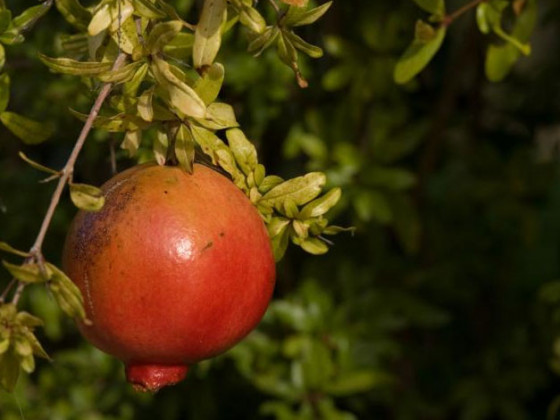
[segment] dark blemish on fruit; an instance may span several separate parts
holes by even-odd
[[[168,194],[168,191],[166,190],[165,189],[164,194]]]
[[[220,237],[224,237],[225,235],[225,233],[224,232],[220,232],[219,235]]]
[[[131,202],[135,193],[136,186],[127,187],[126,182],[121,182],[112,186],[105,192],[106,198],[106,204],[100,212],[83,212],[81,216],[83,220],[77,232],[77,239],[73,247],[73,257],[81,261],[86,267],[92,265],[97,257],[113,238],[111,238],[112,226],[122,215],[122,214]]]
[[[201,251],[202,254],[204,252],[213,246],[213,241],[209,241]]]

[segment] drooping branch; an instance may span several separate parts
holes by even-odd
[[[56,188],[53,194],[48,208],[35,241],[30,250],[31,257],[41,268],[44,264],[42,252],[42,248],[45,238],[47,232],[65,187],[73,173],[75,164],[78,157],[93,126],[93,124],[110,92],[113,85],[112,83],[105,83],[102,87],[91,109],[87,119],[83,127],[71,153],[64,167],[60,172],[60,177]],[[126,60],[126,53],[120,53],[117,57],[113,66],[113,70],[120,68]],[[20,282],[13,297],[12,303],[17,304],[22,292],[25,287],[25,283]]]

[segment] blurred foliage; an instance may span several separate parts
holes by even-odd
[[[541,0],[531,56],[522,59],[501,84],[486,81],[484,60],[489,40],[480,36],[474,14],[467,14],[448,29],[445,42],[431,64],[414,81],[400,87],[393,82],[394,65],[409,43],[416,20],[424,14],[411,0],[389,1],[336,1],[322,23],[301,33],[314,44],[324,46],[326,58],[316,61],[302,59],[299,67],[311,86],[303,91],[294,84],[292,71],[277,60],[275,51],[265,51],[258,61],[246,53],[246,33],[238,28],[227,35],[221,58],[227,70],[223,97],[234,105],[239,120],[249,137],[258,141],[259,155],[271,171],[287,177],[309,170],[325,171],[332,187],[342,187],[346,194],[335,211],[338,222],[357,226],[355,237],[340,237],[328,257],[310,257],[292,248],[278,267],[276,298],[258,330],[223,357],[195,366],[184,383],[154,395],[136,394],[125,382],[121,363],[87,345],[42,287],[30,289],[23,306],[46,321],[39,335],[53,362],[39,360],[35,374],[21,379],[13,395],[0,393],[0,419],[283,419],[531,419],[554,418],[560,392],[558,334],[560,326],[560,175],[557,162],[560,140],[560,57],[551,53],[560,49],[560,8],[555,0]],[[18,158],[18,150],[50,167],[62,167],[81,125],[68,112],[69,105],[84,109],[90,101],[76,79],[49,74],[37,59],[38,52],[56,56],[59,36],[68,27],[56,13],[49,13],[29,35],[29,42],[7,48],[7,70],[12,80],[11,110],[52,124],[58,134],[44,145],[27,147],[2,128],[0,147],[0,232],[3,239],[22,249],[29,248],[54,187],[37,183],[41,176]],[[78,164],[76,180],[99,185],[112,175],[108,150],[115,143],[111,137],[98,131],[87,144]],[[46,242],[45,255],[52,262],[58,261],[66,229],[74,211],[68,196],[57,212]],[[183,17],[197,16],[195,1],[176,1]],[[119,170],[132,164],[121,150],[117,152]],[[448,10],[455,10],[463,1],[447,1]],[[14,0],[5,2],[18,11],[25,6]]]

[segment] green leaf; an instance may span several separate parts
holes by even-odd
[[[136,14],[147,19],[161,19],[166,17],[166,14],[155,5],[152,1],[148,0],[131,0]]]
[[[28,328],[31,329],[45,325],[44,324],[44,322],[39,318],[32,315],[27,312],[18,312],[16,316],[16,323]]]
[[[182,123],[177,132],[175,139],[175,154],[180,165],[186,172],[191,173],[193,172],[194,159],[195,155],[195,144],[193,135],[190,130],[191,129]]]
[[[247,139],[245,135],[240,129],[235,128],[233,129],[227,130],[226,135],[229,146],[239,167],[244,173],[247,176],[255,170],[258,163],[257,152],[255,146]]]
[[[446,31],[445,27],[441,26],[436,29],[434,38],[426,42],[415,39],[398,61],[394,71],[394,79],[396,83],[403,84],[408,82],[413,79],[416,75],[424,69],[440,48],[445,37]]]
[[[271,243],[275,260],[277,262],[281,260],[285,254],[286,251],[289,244],[290,232],[288,229],[284,229],[282,232],[271,239]]]
[[[97,76],[98,79],[106,83],[125,83],[131,81],[136,74],[138,69],[145,63],[138,61],[126,65],[114,70],[112,69],[108,71],[102,73]]]
[[[215,130],[237,127],[239,125],[236,119],[233,107],[229,104],[214,102],[208,106],[205,120],[197,119],[198,122],[208,128]]]
[[[9,338],[3,338],[5,339],[0,339],[0,357],[5,353],[7,352],[10,347],[10,345],[11,343]]]
[[[46,65],[53,71],[58,73],[83,76],[96,76],[111,70],[113,64],[109,62],[83,62],[68,58],[53,58],[40,54],[39,56],[42,62]]]
[[[9,351],[0,356],[0,384],[1,388],[8,392],[12,392],[14,389],[18,379],[20,371],[19,361],[15,355],[12,351]]]
[[[169,56],[176,58],[180,60],[185,60],[192,55],[192,50],[194,43],[194,36],[193,34],[181,32],[182,33],[178,33],[176,37],[164,46],[164,53]]]
[[[267,230],[271,239],[283,233],[287,229],[290,224],[290,220],[286,218],[280,217],[272,217],[270,221],[267,225]]]
[[[131,130],[126,132],[125,136],[121,145],[121,149],[127,150],[129,157],[133,157],[137,152],[140,146],[142,138],[142,130]]]
[[[329,1],[321,6],[307,10],[303,9],[299,7],[290,6],[285,16],[282,21],[283,24],[289,27],[294,27],[312,24],[322,17],[329,9],[332,5],[333,1]]]
[[[147,48],[150,53],[153,54],[159,53],[171,40],[173,40],[182,29],[182,23],[179,21],[170,21],[168,22],[160,23],[156,24],[150,32],[150,34],[146,43]]]
[[[488,18],[489,4],[485,2],[478,5],[476,11],[476,19],[479,30],[484,34],[489,34],[491,30],[491,26]]]
[[[47,263],[47,267],[51,270],[53,274],[51,280],[48,285],[56,300],[61,309],[70,317],[82,320],[86,325],[91,323],[86,316],[84,305],[84,300],[80,290],[68,277],[62,270],[52,264]]]
[[[259,191],[263,194],[267,193],[270,190],[285,181],[284,180],[284,179],[278,176],[274,175],[269,175],[271,176],[266,176],[260,184],[259,187]]]
[[[221,45],[221,40],[222,36],[221,29],[227,19],[227,4],[226,0],[206,0],[203,5],[201,16],[196,28],[193,49],[193,62],[195,67],[199,68],[210,65],[214,62]]]
[[[217,157],[215,151],[221,147],[226,147],[223,143],[214,133],[207,129],[193,124],[191,127],[191,131],[194,139],[196,143],[200,146],[204,153],[212,158],[213,164],[217,164]]]
[[[414,0],[417,5],[421,8],[427,12],[437,15],[445,15],[445,5],[444,0]]]
[[[34,6],[27,9],[18,16],[13,19],[12,24],[15,29],[19,32],[28,30],[33,24],[47,13],[50,9],[52,2],[46,1],[40,5]]]
[[[14,350],[18,356],[23,357],[29,356],[32,355],[33,351],[32,347],[28,340],[24,337],[19,335],[15,337],[14,344]]]
[[[71,199],[75,206],[85,211],[96,212],[101,210],[105,203],[105,198],[102,191],[97,187],[85,184],[78,184],[72,183],[70,186],[70,193]]]
[[[117,24],[115,28],[111,33],[111,37],[120,50],[128,54],[132,55],[134,61],[138,60],[144,56],[143,44],[140,43],[137,27],[135,21],[132,17],[126,18],[123,17],[122,23],[119,25]],[[108,57],[109,61],[114,62],[115,56],[111,57]],[[119,23],[117,19],[114,23]]]
[[[32,120],[15,113],[5,111],[0,114],[0,121],[16,136],[26,144],[30,145],[34,145],[42,143],[54,134],[54,126],[50,123],[43,123]]]
[[[301,210],[300,215],[301,219],[307,219],[324,215],[326,213],[337,204],[340,199],[341,195],[341,188],[333,188],[327,193],[321,197],[314,200],[309,203]]]
[[[319,58],[323,56],[323,51],[321,48],[308,43],[300,37],[294,33],[289,31],[283,32],[287,38],[289,38],[294,47],[298,50],[313,58]]]
[[[55,4],[57,8],[62,15],[69,23],[73,25],[78,29],[82,31],[86,30],[90,21],[91,21],[92,17],[91,13],[87,9],[82,6],[78,0],[55,0]]]
[[[257,34],[248,45],[248,52],[255,56],[259,56],[263,51],[269,47],[276,41],[280,31],[277,26],[268,26],[262,34]]]
[[[203,72],[202,77],[198,79],[193,88],[206,105],[212,104],[217,98],[223,84],[225,72],[223,65],[219,63],[214,63]]]
[[[346,228],[338,226],[328,226],[323,230],[322,234],[327,235],[336,235],[343,232],[349,232],[353,234],[356,230],[356,228],[352,227]]]
[[[150,88],[143,92],[141,96],[138,99],[137,107],[138,113],[142,119],[149,122],[153,121],[154,113],[153,107],[153,103],[154,89]]]
[[[48,360],[52,360],[50,358],[40,343],[32,332],[28,331],[25,335],[27,339],[31,344],[33,350],[33,354],[37,355],[36,356],[44,358]],[[19,316],[21,313],[17,315]]]
[[[29,284],[38,283],[42,283],[48,281],[52,273],[47,272],[43,274],[37,264],[32,264],[16,265],[9,263],[5,261],[2,261],[3,266],[9,271],[11,275],[19,281]]]
[[[56,175],[60,174],[60,172],[53,169],[49,168],[34,161],[27,157],[24,153],[20,151],[18,156],[32,167],[40,171],[48,173],[52,175]]]
[[[35,367],[35,362],[34,358],[32,354],[30,354],[26,356],[20,356],[20,367],[27,373],[31,373],[34,371]]]
[[[317,238],[307,238],[300,244],[301,248],[307,252],[313,255],[322,255],[328,252],[328,247],[326,243]]]
[[[11,19],[12,15],[10,10],[0,10],[0,34],[4,33],[8,28],[11,22]]]
[[[140,85],[144,80],[147,74],[149,69],[149,65],[145,62],[136,72],[132,79],[128,82],[124,84],[123,93],[127,96],[132,97],[136,97]]]
[[[516,48],[509,44],[505,44],[503,45],[489,45],[487,50],[485,64],[485,72],[489,80],[493,82],[498,82],[503,80],[510,72],[520,55]]]
[[[334,381],[326,383],[326,385],[324,389],[326,393],[339,397],[343,397],[369,391],[377,386],[384,384],[391,381],[391,377],[386,374],[373,371],[364,370],[343,374]]]
[[[13,247],[7,243],[5,242],[0,242],[0,251],[7,252],[11,254],[26,258],[30,256],[31,254],[27,252],[21,251]]]
[[[266,28],[266,20],[262,16],[255,8],[245,5],[240,11],[239,16],[240,22],[250,30],[256,33],[262,33]]]
[[[99,8],[98,8],[90,21],[88,27],[88,32],[90,36],[95,36],[107,29],[108,29],[112,22],[113,18],[111,12],[109,3],[105,3]]]
[[[158,58],[154,58],[151,68],[155,78],[166,90],[169,95],[170,104],[178,111],[188,116],[199,118],[204,118],[206,114],[206,106],[204,102],[192,88],[178,78],[171,70],[171,66],[165,61]]]
[[[153,143],[153,152],[157,163],[161,166],[165,165],[168,149],[169,143],[167,133],[162,130],[158,129],[156,133],[156,137]]]
[[[280,184],[274,187],[261,198],[260,203],[278,208],[282,206],[284,201],[290,199],[297,205],[303,205],[309,202],[318,196],[326,182],[326,176],[322,173],[318,172],[314,172],[306,175],[291,179]]]
[[[277,47],[278,56],[284,63],[293,68],[295,63],[297,63],[298,56],[297,51],[290,38],[286,34],[288,33],[285,31],[281,31],[281,36],[278,38]]]

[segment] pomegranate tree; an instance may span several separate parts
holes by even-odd
[[[17,309],[24,289],[32,283],[45,283],[62,310],[77,321],[84,336],[101,349],[125,361],[127,379],[140,389],[153,390],[182,380],[191,364],[224,352],[255,328],[265,311],[273,291],[276,261],[280,260],[290,242],[313,254],[327,253],[330,242],[324,237],[345,230],[329,224],[325,215],[340,199],[341,191],[337,187],[322,195],[326,175],[316,172],[288,180],[269,174],[258,160],[257,150],[240,129],[233,106],[217,100],[226,75],[224,66],[216,61],[222,42],[222,34],[238,22],[250,35],[249,51],[256,55],[275,44],[279,59],[291,68],[300,87],[308,86],[297,63],[300,52],[318,58],[323,50],[302,40],[293,29],[314,23],[329,9],[331,2],[312,8],[304,1],[286,1],[284,6],[268,2],[273,21],[268,23],[254,3],[241,0],[209,0],[202,2],[197,25],[189,24],[169,3],[158,0],[101,0],[86,8],[78,0],[47,0],[13,18],[0,0],[5,33],[0,34],[0,42],[23,42],[25,33],[54,5],[78,32],[61,40],[64,57],[38,57],[53,72],[78,76],[98,95],[88,113],[72,112],[85,123],[62,170],[51,169],[20,154],[31,167],[49,173],[47,181],[58,181],[38,235],[29,251],[22,251],[0,241],[0,249],[24,259],[22,264],[3,263],[13,278],[0,296],[0,387],[12,391],[21,370],[34,371],[36,356],[49,358],[32,331],[42,323],[38,318]],[[121,148],[138,161],[150,161],[115,176],[101,188],[74,181],[76,159],[93,127],[122,139]],[[42,248],[49,227],[66,185],[73,203],[80,209],[68,233],[63,260],[64,271],[43,258]],[[52,127],[7,111],[9,78],[0,73],[0,122],[27,143],[38,144],[53,134]],[[207,165],[194,164],[196,153]],[[118,166],[111,152],[113,167]]]
[[[267,232],[259,213],[243,193],[226,177],[209,168],[196,164],[192,175],[177,167],[150,165],[137,166],[114,177],[101,188],[107,201],[100,212],[79,212],[72,225],[65,246],[63,263],[66,272],[78,285],[84,297],[87,317],[92,323],[79,325],[87,339],[101,349],[125,361],[128,380],[142,389],[154,390],[182,379],[189,365],[218,354],[230,348],[257,325],[265,311],[273,290],[275,275],[274,260]]]

